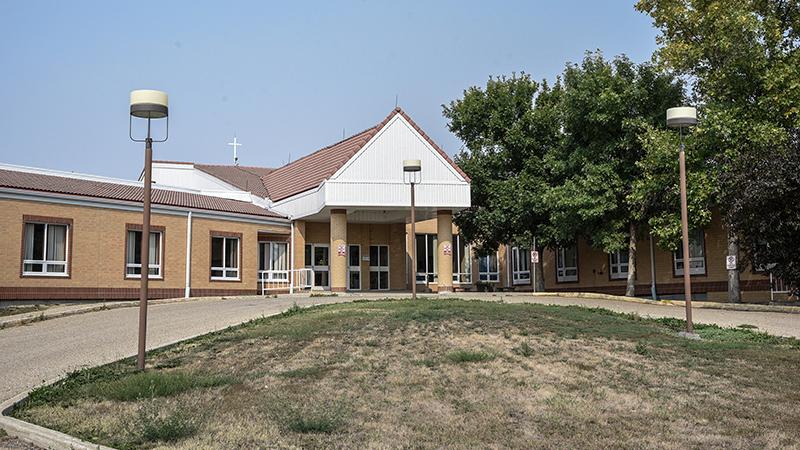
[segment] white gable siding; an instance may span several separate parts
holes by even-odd
[[[464,183],[464,179],[399,113],[361,150],[333,176],[330,180],[356,182],[364,181],[403,182],[402,162],[407,159],[420,159],[422,164],[422,172],[423,182],[440,183]]]

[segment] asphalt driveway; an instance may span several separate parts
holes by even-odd
[[[68,316],[0,330],[0,403],[47,381],[53,380],[82,367],[98,365],[136,354],[138,308],[130,307]],[[157,305],[152,305],[149,310],[148,335],[148,348],[159,347],[194,336],[217,330],[263,316],[278,313],[290,307],[294,302],[302,306],[350,301],[357,298],[403,297],[408,295],[398,294],[365,295],[358,296],[274,298],[248,297],[229,299],[205,299]],[[760,330],[773,334],[800,338],[800,314],[695,309],[694,318],[697,323],[715,323],[723,326],[754,325]],[[521,295],[459,294],[459,297],[511,302],[526,302],[597,307],[654,317],[683,317],[683,308],[599,299],[552,297],[537,297]]]

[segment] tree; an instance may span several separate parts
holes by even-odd
[[[738,253],[737,241],[744,242],[752,260],[761,249],[746,234],[763,228],[770,222],[770,216],[791,217],[795,206],[788,202],[778,202],[770,215],[762,215],[759,227],[738,209],[748,201],[726,193],[742,193],[740,182],[755,174],[755,168],[771,167],[774,162],[794,153],[792,135],[800,124],[800,3],[788,0],[639,0],[637,9],[650,15],[662,34],[656,39],[661,46],[655,56],[660,65],[693,80],[693,90],[696,102],[703,108],[704,118],[697,130],[698,147],[705,147],[707,153],[715,152],[712,174],[719,185],[719,201],[729,233],[731,253]],[[738,301],[738,271],[731,278],[731,300]],[[790,184],[776,185],[771,187],[775,193],[793,191]],[[791,242],[792,236],[770,235],[777,242]],[[786,274],[798,263],[794,260],[780,263],[788,265]],[[776,262],[775,270],[780,273],[784,270]],[[790,178],[780,178],[783,183],[790,183]],[[788,234],[793,229],[779,228]]]
[[[494,250],[501,244],[513,242],[530,245],[534,237],[540,235],[547,216],[542,204],[542,195],[548,189],[543,158],[550,147],[558,145],[560,138],[557,106],[560,93],[560,84],[550,87],[546,82],[538,83],[525,73],[509,77],[489,78],[485,88],[472,87],[464,91],[463,98],[443,106],[443,114],[449,121],[449,129],[464,142],[464,149],[456,157],[457,164],[472,178],[471,207],[456,214],[454,220],[464,238],[471,242],[477,242],[485,250]],[[543,290],[543,283],[540,257],[536,281],[537,290]]]
[[[572,64],[565,69],[561,109],[563,120],[563,145],[551,149],[546,159],[550,169],[551,186],[545,197],[549,218],[548,236],[558,244],[572,241],[578,236],[584,236],[592,246],[608,253],[627,250],[629,267],[626,295],[635,296],[637,243],[640,227],[649,217],[651,205],[632,195],[635,184],[648,168],[639,163],[645,156],[643,133],[664,129],[665,109],[680,103],[683,97],[683,85],[672,76],[657,69],[652,64],[636,64],[623,55],[607,62],[600,52],[588,53],[580,65]],[[654,181],[672,182],[667,179],[650,179]]]

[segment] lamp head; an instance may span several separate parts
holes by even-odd
[[[404,160],[403,163],[403,171],[406,172],[420,172],[421,170],[421,160],[415,159],[417,160]]]
[[[134,117],[154,119],[159,119],[168,117],[168,96],[166,92],[155,90],[135,90],[130,93],[130,114]]]
[[[666,116],[667,126],[673,128],[677,128],[693,126],[697,124],[697,115],[695,107],[675,107],[667,109]]]

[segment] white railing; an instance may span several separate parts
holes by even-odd
[[[266,270],[258,272],[259,278],[258,279],[262,295],[266,295],[268,292],[283,291],[290,293],[300,290],[311,290],[314,286],[314,273],[312,269],[306,268],[301,269],[289,270]]]

